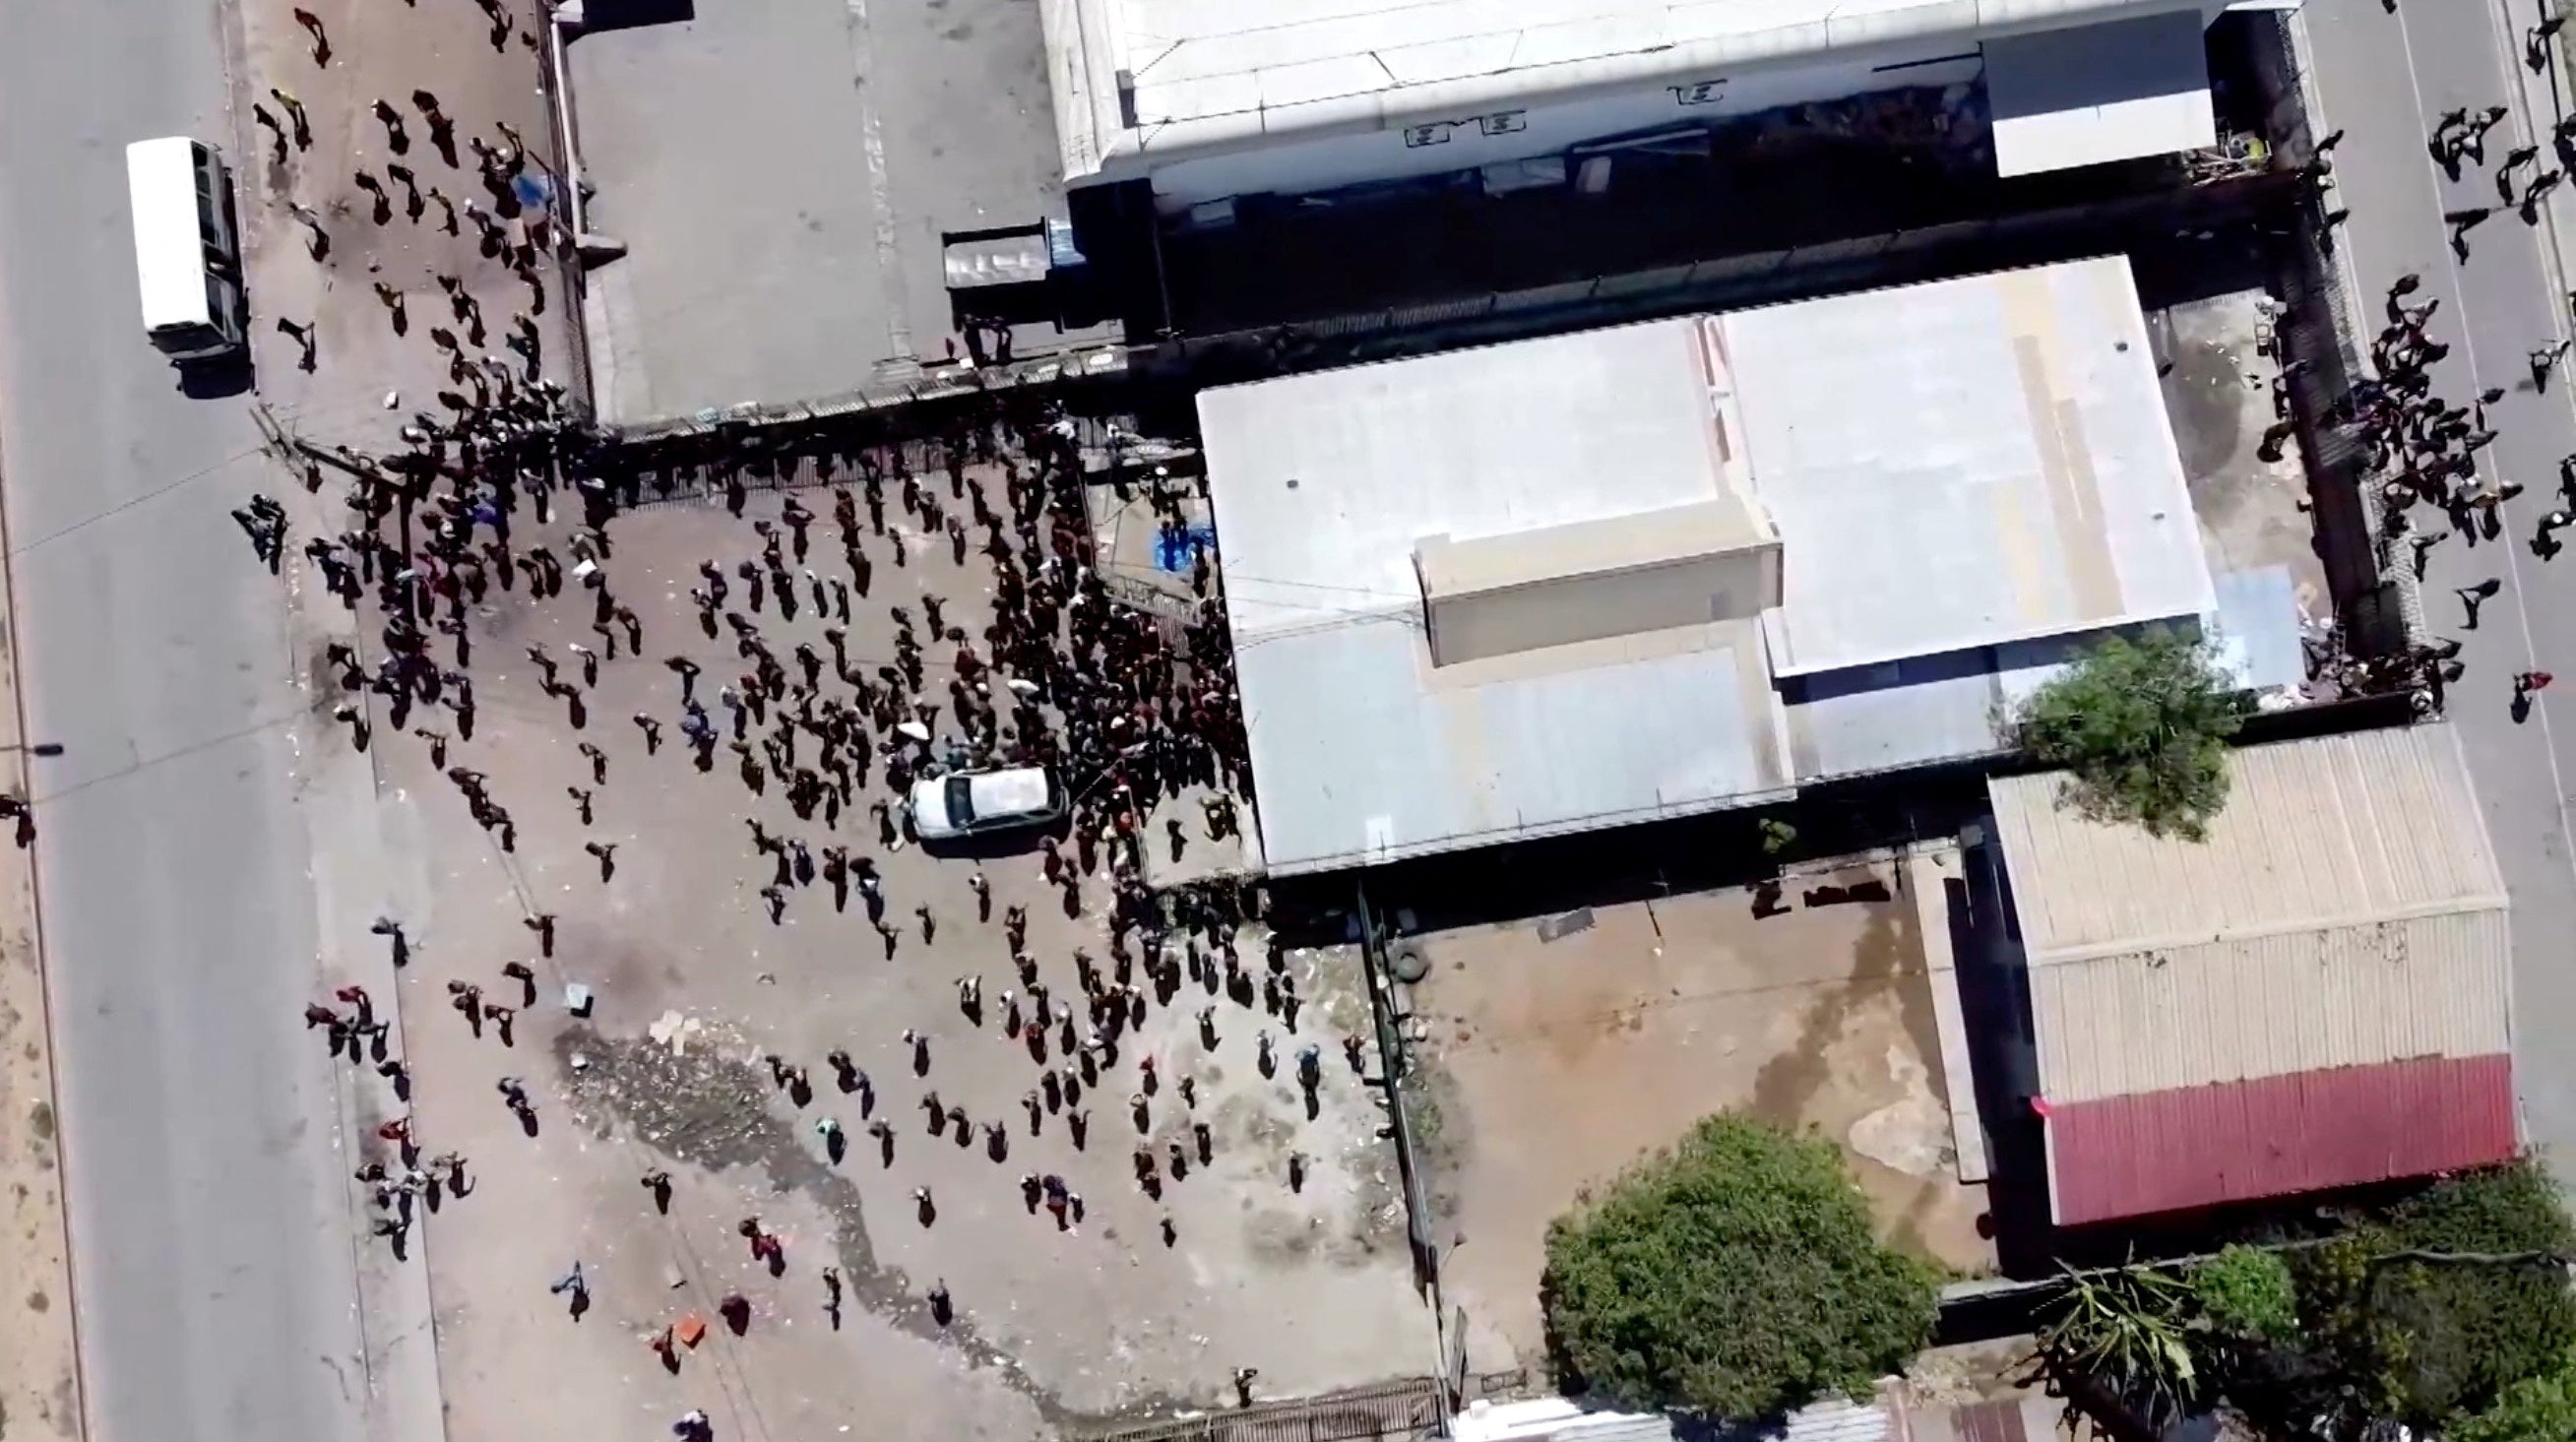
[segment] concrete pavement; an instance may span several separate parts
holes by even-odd
[[[1022,224],[1065,213],[1037,8],[1020,0],[932,0],[922,5],[855,0],[738,0],[698,6],[695,19],[583,33],[568,50],[585,174],[597,187],[589,223],[631,245],[629,255],[590,274],[589,323],[601,417],[629,424],[748,400],[783,401],[914,382],[956,342],[940,232]],[[1028,324],[1016,336],[1021,356],[1104,335]]]
[[[233,148],[218,11],[209,0],[141,0],[116,6],[30,0],[10,6],[0,53],[0,443],[30,730],[68,749],[39,774],[39,855],[90,1435],[104,1440],[364,1436],[369,1380],[358,1310],[339,1080],[297,1015],[320,985],[297,739],[308,700],[281,590],[252,564],[226,512],[254,489],[275,489],[241,399],[190,399],[139,331],[121,150],[128,140],[185,131]]]
[[[71,1442],[83,1436],[79,1352],[72,1295],[46,982],[32,850],[0,853],[0,1225],[9,1241],[0,1250],[0,1299],[17,1299],[14,1310],[0,1302],[0,1420],[39,1442]],[[32,791],[32,766],[18,693],[16,643],[4,596],[0,599],[0,781],[0,788],[22,798]],[[0,560],[0,594],[7,591],[8,567]]]
[[[2441,301],[2429,331],[2453,350],[2434,370],[2435,392],[2463,405],[2489,386],[2508,391],[2486,416],[2500,436],[2482,455],[2482,482],[2518,481],[2529,490],[2505,507],[2500,539],[2464,534],[2433,550],[2422,593],[2431,631],[2463,638],[2467,676],[2448,693],[2515,904],[2516,1061],[2527,1132],[2562,1178],[2576,1177],[2576,1052],[2558,1041],[2576,1008],[2576,972],[2566,941],[2576,922],[2576,859],[2570,859],[2569,775],[2576,772],[2576,715],[2557,715],[2568,693],[2543,692],[2525,720],[2511,714],[2512,675],[2535,668],[2576,677],[2576,555],[2545,561],[2530,548],[2539,515],[2565,504],[2557,489],[2559,459],[2576,451],[2576,416],[2568,367],[2559,364],[2544,389],[2535,383],[2528,353],[2563,336],[2569,324],[2546,229],[2528,224],[2499,199],[2493,171],[2509,148],[2533,143],[2518,112],[2489,136],[2486,165],[2466,164],[2455,182],[2434,165],[2425,141],[2444,111],[2511,103],[2522,39],[2500,4],[2365,0],[2309,0],[2304,18],[2322,110],[2314,128],[2347,132],[2335,152],[2336,205],[2350,209],[2339,238],[2358,287],[2361,327],[2376,329],[2389,284],[2406,271],[2424,277],[2411,302]],[[2465,261],[2450,250],[2444,212],[2480,205],[2496,212],[2468,232]],[[2456,589],[2493,578],[2503,585],[2471,629]],[[2513,7],[2528,22],[2528,0]]]

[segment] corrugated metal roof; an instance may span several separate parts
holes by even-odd
[[[1589,1410],[1566,1398],[1547,1398],[1505,1403],[1475,1402],[1453,1420],[1452,1432],[1464,1442],[1675,1442],[1681,1434],[1672,1415]],[[1723,1434],[1735,1442],[1880,1442],[1894,1430],[1888,1404],[1877,1398],[1857,1402],[1835,1396],[1796,1409],[1772,1425],[1729,1429]]]
[[[1783,544],[1784,599],[1766,621],[1775,672],[1786,677],[2216,612],[2216,597],[2127,259],[2112,256],[1757,308],[1716,318],[1737,383],[1753,492],[1772,515]]]
[[[2046,1124],[2055,1220],[2073,1225],[2432,1174],[2498,1162],[2513,1154],[2518,1145],[2510,1057],[2500,1054],[2362,1066],[2054,1106]]]
[[[1183,158],[1303,139],[1328,130],[1376,130],[1414,116],[1478,114],[1614,87],[1707,81],[1832,57],[1899,59],[1928,45],[1973,49],[1977,35],[2166,8],[2173,0],[1422,0],[1400,5],[1358,0],[1042,0],[1066,179],[1133,170],[1113,163],[1141,152]]]
[[[1423,538],[1444,535],[1456,544],[1682,508],[1745,502],[1723,479],[1723,451],[1699,319],[1683,317],[1210,388],[1196,397],[1231,627],[1238,641],[1373,615],[1420,615],[1422,596],[1415,555]]]
[[[1988,786],[2033,971],[2097,956],[2506,905],[2506,889],[2477,806],[2457,736],[2447,725],[2433,724],[2250,747],[2232,753],[2232,794],[2202,843],[2156,838],[2133,826],[2099,823],[2062,804],[2063,773],[1997,778]]]
[[[1685,815],[1787,794],[1790,782],[1770,691],[1750,623],[1654,635],[1651,649],[1620,637],[1438,668],[1428,665],[1418,624],[1408,617],[1266,635],[1238,648],[1238,670],[1258,797],[1255,815],[1268,871],[1288,874],[1387,861],[1447,849]]]
[[[2114,257],[1742,313],[1597,330],[1202,391],[1198,405],[1259,803],[1256,816],[1271,870],[1296,872],[1774,799],[1803,778],[1853,775],[1992,749],[1991,713],[2033,680],[1995,670],[2055,664],[2065,652],[2025,638],[2212,611],[2216,604],[2124,259]],[[1445,535],[1460,547],[1690,508],[1715,508],[1756,536],[1777,528],[1786,601],[1747,636],[1708,593],[1713,625],[1680,626],[1437,665],[1423,636],[1422,543]],[[1773,675],[1786,668],[1812,715],[1794,765]],[[1884,653],[1897,658],[1895,688],[1811,673]]]
[[[2042,1093],[2054,1104],[2411,1058],[2473,1056],[2507,1049],[2510,981],[2508,915],[2502,908],[2273,934],[2230,941],[2152,949],[2033,969],[2031,989]]]
[[[1838,672],[1791,689],[1786,697],[1788,733],[1795,773],[1801,782],[1863,775],[1990,755],[2009,748],[1996,723],[2066,668],[2067,643],[2062,637]],[[2245,690],[2260,691],[2298,684],[2306,678],[2300,615],[2289,569],[2277,565],[2217,575],[2216,659]]]
[[[1198,396],[1223,578],[1258,796],[1255,814],[1269,870],[1287,874],[1744,804],[1785,795],[1792,783],[1760,640],[1752,621],[1669,629],[1435,666],[1425,639],[1416,550],[1423,537],[1445,534],[1461,542],[1686,507],[1745,503],[1730,481],[1699,319],[1683,318],[1212,389]]]
[[[2503,1051],[2510,1043],[2510,949],[2505,888],[2477,808],[2455,732],[2434,724],[2245,748],[2231,756],[2232,792],[2204,844],[2152,837],[2136,827],[2091,822],[2060,802],[2063,774],[1999,778],[1988,785],[2027,957],[2041,1091],[2054,1104],[2380,1062]]]

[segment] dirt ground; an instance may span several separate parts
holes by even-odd
[[[1432,1319],[1413,1291],[1398,1187],[1377,1104],[1346,1062],[1340,1038],[1369,1029],[1355,955],[1292,950],[1286,965],[1305,1004],[1292,1032],[1283,1014],[1184,985],[1060,1108],[1022,1109],[1040,1070],[1002,1031],[1003,992],[1029,993],[1009,959],[1001,913],[1023,903],[1043,985],[1076,997],[1075,947],[1108,964],[1105,868],[1068,917],[1032,850],[970,859],[881,846],[867,800],[884,793],[882,768],[837,828],[797,820],[776,787],[754,799],[726,751],[702,774],[677,736],[681,684],[661,658],[694,656],[703,701],[743,663],[700,631],[687,592],[704,557],[732,566],[759,551],[749,521],[778,511],[770,495],[738,521],[710,503],[663,503],[615,522],[612,588],[642,615],[646,659],[605,659],[578,730],[522,652],[540,640],[573,673],[572,642],[597,643],[579,586],[549,604],[494,591],[475,633],[478,728],[447,761],[479,770],[519,824],[515,853],[500,852],[414,738],[377,747],[440,880],[414,917],[404,1013],[425,1147],[464,1149],[481,1181],[426,1228],[452,1434],[460,1438],[554,1436],[567,1415],[600,1432],[659,1431],[684,1408],[706,1407],[722,1438],[822,1437],[865,1425],[885,1438],[1025,1437],[1232,1399],[1235,1367],[1258,1367],[1257,1396],[1300,1396],[1437,1369]],[[899,567],[886,540],[870,541],[875,575],[848,628],[853,664],[892,655],[888,607],[944,593],[953,623],[980,630],[986,576],[913,538]],[[773,863],[751,849],[746,816],[779,834],[876,857],[897,942],[890,958],[856,891],[838,914],[827,884],[798,886],[776,926],[759,896]],[[487,1001],[520,1002],[500,965],[516,958],[536,967],[539,996],[505,1042],[490,1023],[478,1039],[448,1003],[451,979],[481,984]],[[1020,1180],[1060,1173],[1085,1204],[1069,1229],[1024,1202]],[[646,1341],[692,1311],[709,1321],[707,1339],[668,1376]],[[772,597],[761,624],[781,656],[826,626],[807,603],[789,624]],[[736,1224],[751,1215],[786,1241],[782,1276],[755,1264]],[[494,1090],[502,1075],[520,1077],[536,1103],[538,1135],[522,1136]],[[547,1286],[580,1261],[594,1306],[577,1322]],[[1298,1048],[1320,1046],[1323,1077],[1311,1115],[1296,1080]],[[1130,1112],[1145,1051],[1158,1063],[1143,1137]],[[1132,1168],[1139,1142],[1154,1148],[1165,1196],[1146,1197]],[[974,1126],[933,1136],[924,1102],[932,1091]],[[872,1089],[843,1091],[824,1057],[847,1049]],[[814,565],[842,577],[823,493]],[[773,1082],[769,1054],[809,1071],[804,1101]],[[557,915],[556,954],[542,959],[523,916]],[[848,1289],[838,1325],[825,1312],[824,1266],[836,1266]],[[833,1163],[815,1123],[828,1116],[843,1127],[848,1154]],[[738,1338],[716,1316],[731,1291],[752,1310]],[[674,1182],[667,1218],[639,1180],[657,1168]],[[647,756],[636,712],[664,719],[660,753]],[[586,1021],[560,1004],[573,982],[596,991]],[[989,877],[995,917],[982,923],[967,878]],[[981,1019],[961,1007],[957,980],[981,976]],[[609,782],[591,782],[583,741],[603,749]],[[955,1307],[944,1326],[925,1299],[943,1281]],[[907,1028],[927,1037],[927,1073],[916,1076]],[[579,819],[570,786],[595,791],[592,824]],[[616,844],[607,882],[585,840]],[[1262,1034],[1275,1042],[1275,1075],[1255,1063]],[[1248,931],[1242,955],[1258,978],[1262,943]],[[1302,1190],[1290,1186],[1290,1153],[1306,1154]],[[890,1160],[865,1124],[890,1121]],[[1199,1160],[1191,1121],[1210,1127],[1207,1159]]]
[[[1805,878],[1789,886],[1776,913],[1760,918],[1748,889],[1687,895],[1554,918],[1440,932],[1416,939],[1431,970],[1412,991],[1426,1088],[1416,1127],[1433,1182],[1447,1296],[1465,1310],[1470,1369],[1544,1365],[1538,1297],[1545,1227],[1585,1189],[1676,1138],[1701,1116],[1731,1109],[1821,1130],[1844,1150],[1889,1239],[1965,1272],[1992,1268],[1991,1247],[1978,1236],[1984,1190],[1957,1182],[1930,990],[1913,910],[1892,864]]]
[[[0,1248],[0,1436],[27,1442],[80,1438],[84,1431],[54,1100],[51,1043],[31,852],[11,847],[0,851],[0,1232],[7,1240]],[[6,561],[0,560],[0,779],[0,791],[27,796],[27,761],[17,702],[16,640],[9,614]]]

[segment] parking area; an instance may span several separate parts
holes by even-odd
[[[1843,1149],[1887,1236],[1964,1274],[1992,1270],[1993,1250],[1981,1234],[1985,1189],[1958,1182],[1933,993],[1914,907],[1895,865],[1855,866],[1791,881],[1767,906],[1760,888],[1727,889],[1429,934],[1415,939],[1430,970],[1412,991],[1426,1104],[1414,1114],[1445,1253],[1444,1291],[1466,1311],[1468,1364],[1474,1371],[1544,1363],[1539,1297],[1546,1226],[1583,1191],[1679,1136],[1701,1116],[1730,1109],[1820,1131]]]
[[[594,230],[626,243],[629,253],[591,273],[587,323],[602,418],[623,424],[748,401],[783,402],[908,381],[949,356],[955,328],[943,274],[941,232],[1012,226],[1063,213],[1037,6],[1021,0],[927,0],[899,5],[857,0],[737,0],[657,23],[602,27],[620,6],[593,4],[595,27],[570,44],[567,66]],[[1022,326],[1019,353],[1036,354],[1056,338]]]
[[[882,770],[837,821],[800,820],[775,785],[756,796],[723,746],[703,772],[674,735],[650,754],[634,713],[676,718],[681,686],[668,657],[703,666],[696,692],[725,727],[717,690],[749,663],[702,630],[688,593],[704,560],[731,570],[760,551],[753,524],[778,518],[782,497],[763,493],[738,520],[710,501],[663,502],[617,519],[608,569],[643,628],[643,657],[605,657],[579,726],[522,653],[536,642],[570,670],[574,643],[601,645],[583,588],[546,603],[495,590],[476,623],[478,715],[470,762],[518,824],[505,854],[417,745],[380,752],[436,876],[409,916],[417,951],[404,998],[420,1135],[470,1157],[479,1189],[445,1208],[431,1236],[443,1362],[459,1436],[533,1433],[532,1409],[574,1432],[658,1432],[683,1408],[707,1407],[721,1436],[830,1437],[863,1416],[872,1434],[896,1438],[1033,1437],[1234,1400],[1236,1368],[1258,1368],[1257,1396],[1303,1396],[1437,1370],[1433,1320],[1415,1293],[1398,1182],[1377,1102],[1350,1064],[1341,1039],[1371,1032],[1356,956],[1342,949],[1286,952],[1296,1014],[1268,994],[1259,926],[1237,938],[1248,981],[1190,980],[1090,1062],[1062,1046],[1081,998],[1076,951],[1112,972],[1105,865],[1069,915],[1034,842],[942,857],[884,841],[869,798],[885,795]],[[894,655],[890,609],[944,601],[946,623],[974,633],[986,623],[987,562],[915,536],[868,539],[873,575],[845,627],[852,669],[868,672]],[[827,881],[787,885],[777,922],[762,894],[780,863],[754,850],[746,818],[817,853],[837,844],[878,865],[885,932],[857,886],[838,910]],[[510,1028],[468,1029],[444,983],[476,978],[489,1002],[520,1003],[508,960],[531,962],[537,999]],[[844,625],[803,602],[790,620],[771,595],[758,626],[781,656]],[[694,1314],[708,1330],[668,1373],[646,1344]],[[493,1092],[508,1075],[531,1093],[539,1130],[525,1137]],[[593,1310],[576,1323],[547,1285],[580,1262]],[[738,1228],[747,1217],[784,1240],[783,1271],[761,1265]],[[1004,1032],[1014,1008],[1031,1021],[1043,987],[1056,1017],[1043,1044]],[[1024,906],[1035,985],[1015,967],[1005,934],[1010,909]],[[1079,1198],[1060,1223],[1022,1181],[1052,1175]],[[1321,1065],[1311,1105],[1298,1082],[1298,1052],[1314,1046]],[[849,580],[825,531],[809,565]],[[551,958],[519,918],[556,917]],[[844,1084],[826,1059],[844,1050],[869,1085]],[[576,983],[596,994],[587,1019],[560,1004]],[[1160,1199],[1139,1186],[1139,1150],[1155,1160]],[[826,1266],[846,1288],[840,1317],[827,1313]],[[740,1334],[719,1319],[729,1293],[748,1308]],[[641,1181],[670,1173],[667,1215]],[[808,1090],[780,1083],[771,1061],[802,1069]],[[838,1123],[847,1154],[833,1160],[824,1119]],[[586,841],[615,846],[609,880]],[[587,826],[569,789],[594,793]]]

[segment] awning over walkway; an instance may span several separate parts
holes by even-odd
[[[2195,8],[2138,18],[1989,40],[1983,47],[1999,175],[2010,177],[2201,148],[2216,142],[2200,12]]]

